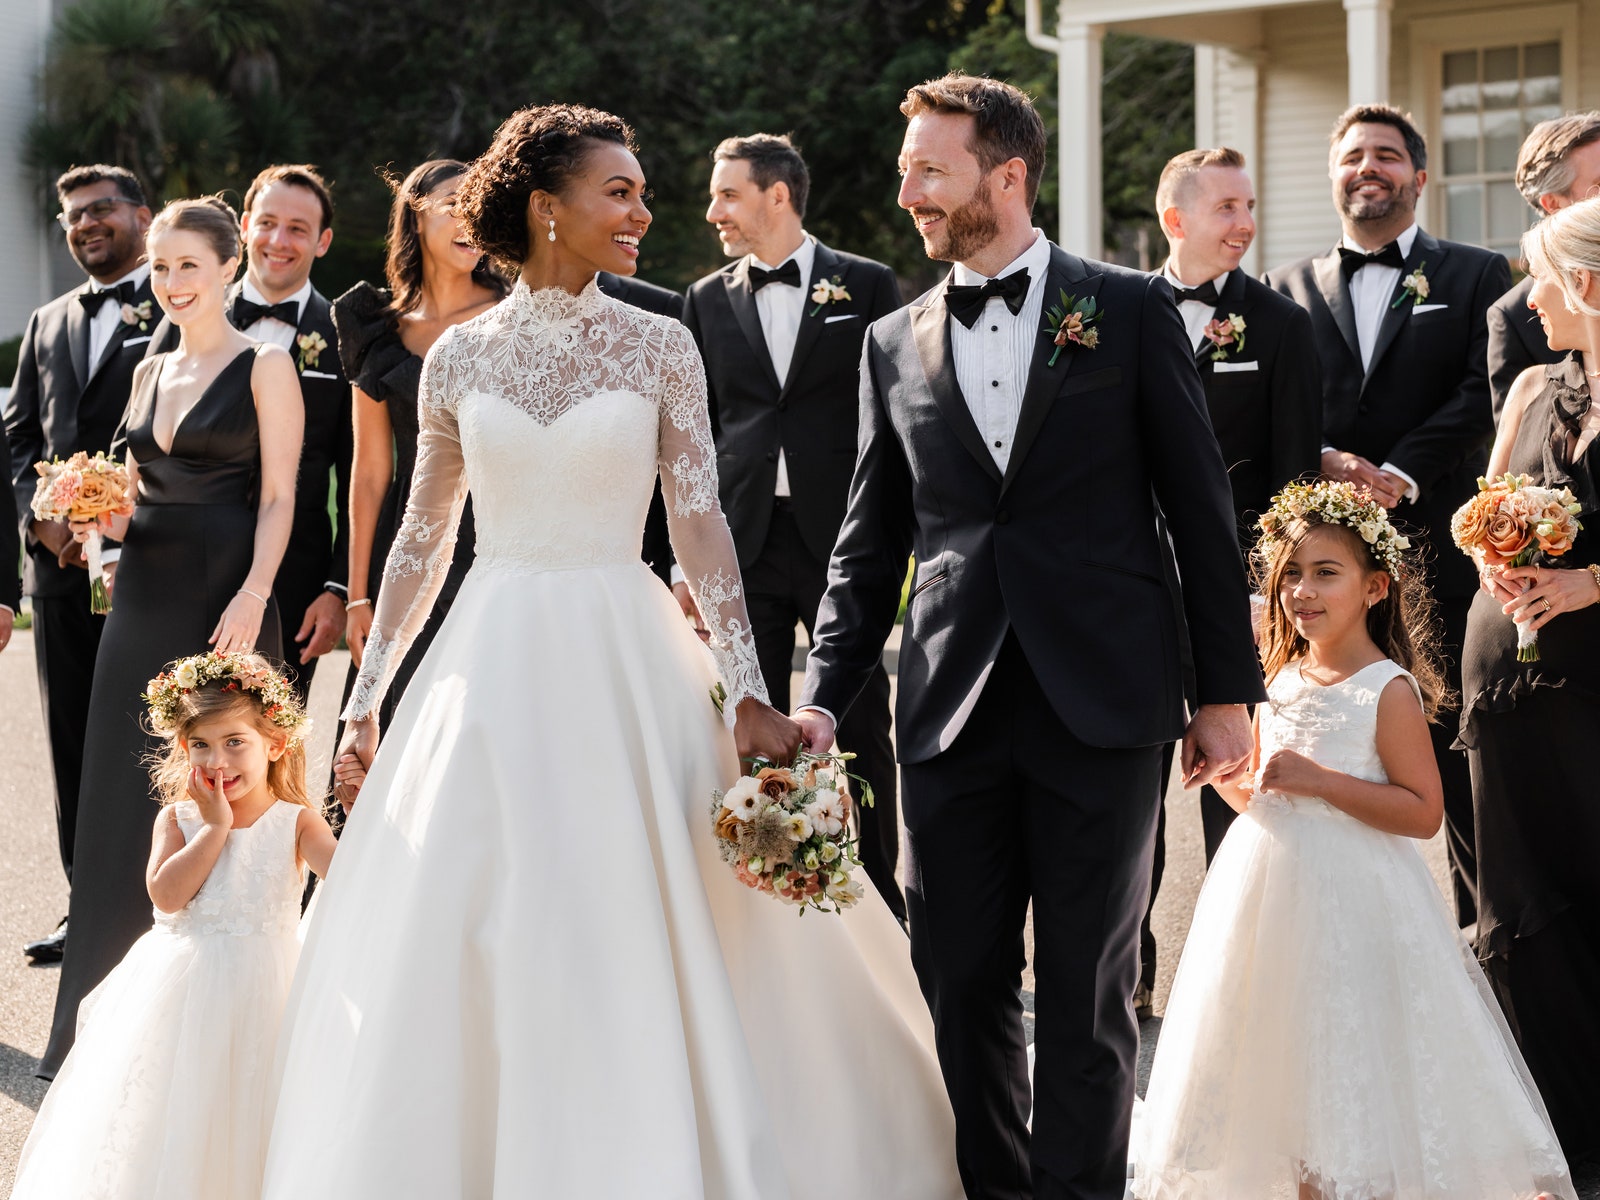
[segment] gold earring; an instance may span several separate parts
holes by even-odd
[[[548,235],[548,239],[551,243],[556,241],[555,222],[552,218],[548,223],[549,230]]]

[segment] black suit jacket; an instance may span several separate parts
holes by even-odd
[[[678,293],[633,277],[619,276],[601,271],[596,278],[599,290],[626,304],[682,321],[684,300]],[[643,559],[663,582],[670,585],[674,557],[671,547],[663,493],[658,479],[655,486],[643,533],[641,554]]]
[[[128,402],[134,370],[151,341],[157,312],[147,278],[136,293],[134,304],[151,303],[152,319],[134,324],[119,323],[97,363],[88,363],[89,317],[77,297],[90,289],[87,283],[37,309],[31,316],[24,333],[16,375],[5,412],[5,425],[11,452],[11,470],[20,536],[27,550],[23,584],[28,595],[68,596],[87,589],[86,574],[81,568],[60,568],[55,557],[31,536],[31,503],[37,477],[33,467],[38,460],[69,456],[78,451],[111,451]]]
[[[305,431],[297,478],[294,521],[289,543],[274,583],[286,631],[292,638],[306,608],[327,582],[346,583],[348,571],[348,499],[353,449],[352,390],[339,357],[330,303],[314,286],[301,314],[295,342],[289,350],[297,365],[305,408]],[[171,351],[179,345],[179,330],[164,318],[149,346],[149,355]],[[310,361],[301,349],[298,338],[319,333],[327,346]],[[329,476],[335,478],[335,521],[329,523]],[[229,290],[229,305],[242,288],[242,281]]]
[[[1442,596],[1469,597],[1478,587],[1473,563],[1452,544],[1449,518],[1476,490],[1476,478],[1485,471],[1493,427],[1487,364],[1487,309],[1511,284],[1506,258],[1490,250],[1436,239],[1420,229],[1404,265],[1405,274],[1422,267],[1430,285],[1426,303],[1416,306],[1408,296],[1384,313],[1369,369],[1363,371],[1349,291],[1336,250],[1268,272],[1265,282],[1310,312],[1322,372],[1323,440],[1336,448],[1359,454],[1379,466],[1391,461],[1417,481],[1421,499],[1414,505],[1402,502],[1393,515],[1399,521],[1426,532],[1436,592]]]
[[[786,380],[780,385],[766,344],[745,257],[698,281],[688,289],[683,319],[696,340],[705,363],[711,421],[717,447],[720,496],[742,567],[748,567],[762,551],[771,518],[780,447],[785,458],[795,521],[808,548],[822,561],[830,555],[843,518],[856,456],[861,346],[868,325],[901,305],[893,269],[872,260],[833,250],[817,241],[802,316]],[[838,279],[851,299],[817,307],[809,298],[817,281]]]
[[[1101,747],[1142,747],[1175,740],[1185,727],[1178,630],[1186,622],[1193,647],[1200,703],[1249,703],[1264,698],[1233,522],[1230,487],[1209,421],[1193,353],[1167,284],[1158,277],[1077,258],[1053,246],[1045,296],[1096,297],[1103,313],[1097,349],[1067,347],[1052,368],[1053,341],[1042,329],[1033,356],[1008,469],[1000,473],[957,385],[943,284],[870,327],[863,356],[859,453],[845,522],[833,555],[801,702],[844,713],[876,664],[896,614],[907,555],[915,552],[917,567],[900,656],[896,723],[901,761],[919,762],[938,754],[942,732],[1012,629],[1058,716],[1086,744]],[[1181,610],[1164,578],[1155,504],[1167,513],[1184,588]]]
[[[1256,520],[1284,484],[1320,471],[1322,397],[1315,343],[1310,318],[1303,308],[1237,269],[1228,275],[1213,316],[1220,321],[1236,315],[1245,319],[1244,350],[1229,349],[1218,359],[1215,345],[1205,340],[1195,355],[1206,395],[1208,411],[1228,472],[1241,548],[1247,552],[1257,540]]]
[[[1509,392],[1517,377],[1529,366],[1554,364],[1566,356],[1550,349],[1538,317],[1528,306],[1528,300],[1534,281],[1529,275],[1489,306],[1486,315],[1488,330],[1488,366],[1494,421],[1498,425]]]
[[[8,487],[0,491],[0,602],[16,612],[20,604],[20,584],[21,528],[17,513],[15,489]],[[12,479],[12,461],[4,426],[0,423],[0,477],[8,481]]]

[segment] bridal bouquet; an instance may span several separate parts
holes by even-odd
[[[59,459],[35,463],[35,469],[39,476],[31,506],[33,514],[38,520],[94,520],[104,514],[129,514],[132,509],[128,474],[124,465],[100,452],[91,457],[87,452],[79,451],[63,462]],[[90,533],[86,546],[91,588],[91,612],[102,614],[110,611],[110,596],[104,577],[101,534],[98,528]]]
[[[802,753],[790,767],[759,766],[726,790],[713,793],[711,817],[719,852],[742,883],[800,908],[836,913],[855,904],[864,895],[863,885],[850,876],[861,864],[849,825],[851,804],[847,781],[854,777],[862,786],[862,803],[871,807],[873,794],[866,782],[845,772],[844,763],[854,755],[816,756]]]
[[[1569,489],[1552,489],[1532,485],[1530,476],[1509,474],[1494,480],[1478,479],[1479,492],[1452,516],[1451,530],[1454,543],[1469,555],[1477,555],[1493,570],[1529,565],[1537,553],[1553,558],[1566,554],[1582,527],[1576,516],[1582,510]],[[1525,662],[1539,661],[1536,632],[1523,623],[1517,625],[1518,661]]]

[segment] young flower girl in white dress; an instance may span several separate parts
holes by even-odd
[[[1134,1156],[1134,1196],[1147,1200],[1502,1200],[1546,1195],[1574,1198],[1568,1169],[1537,1092],[1483,976],[1448,913],[1415,841],[1433,836],[1442,818],[1442,792],[1426,726],[1444,688],[1426,645],[1429,600],[1419,570],[1381,508],[1351,485],[1321,483],[1288,487],[1264,519],[1258,556],[1265,573],[1262,649],[1270,700],[1256,712],[1255,780],[1220,789],[1240,813],[1208,872],[1163,1023]]]
[[[259,654],[214,652],[178,661],[149,685],[150,724],[169,740],[165,759],[153,770],[164,801],[155,822],[146,883],[155,907],[155,925],[80,1006],[78,1038],[45,1100],[22,1153],[13,1200],[258,1200],[276,1092],[274,1056],[281,1018],[299,950],[297,934],[305,864],[325,876],[336,844],[328,824],[308,800],[303,740],[307,721],[287,682]]]

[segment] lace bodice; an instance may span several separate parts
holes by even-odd
[[[1294,750],[1322,766],[1366,781],[1389,782],[1379,757],[1376,740],[1378,701],[1383,690],[1395,676],[1404,676],[1416,691],[1416,682],[1401,666],[1386,658],[1357,671],[1342,681],[1324,686],[1303,678],[1298,661],[1284,668],[1268,686],[1268,703],[1262,710],[1260,726],[1261,759],[1263,763],[1279,748]],[[1320,799],[1296,797],[1293,804],[1338,812]],[[1252,804],[1289,802],[1284,796],[1258,791]]]
[[[767,698],[747,617],[735,551],[720,505],[703,367],[689,332],[678,323],[622,304],[600,293],[593,280],[577,297],[558,289],[532,291],[520,281],[505,301],[480,316],[447,330],[426,356],[419,396],[419,443],[410,497],[387,561],[373,625],[345,719],[372,715],[406,651],[422,627],[449,567],[462,506],[470,489],[477,521],[477,560],[472,570],[513,572],[584,569],[638,563],[644,524],[658,470],[662,479],[674,552],[693,584],[728,695],[723,708],[730,721],[740,698]]]
[[[155,925],[188,935],[277,936],[293,935],[300,919],[304,877],[296,857],[296,830],[300,806],[279,800],[248,827],[232,829],[214,866],[194,898],[176,914],[154,910]],[[187,843],[204,827],[198,808],[191,800],[177,803],[175,815]]]

